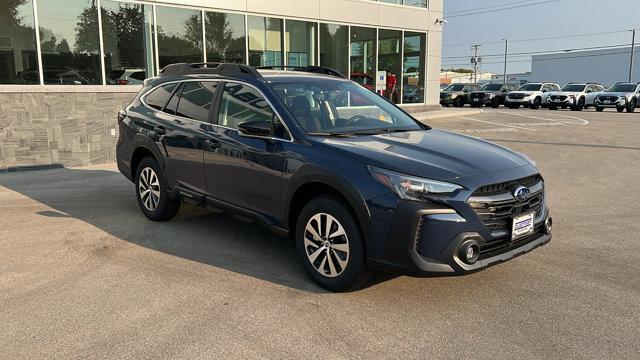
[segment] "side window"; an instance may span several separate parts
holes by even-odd
[[[172,83],[170,84],[162,85],[151,92],[144,97],[144,102],[149,106],[153,108],[158,110],[162,110],[162,109],[167,102],[173,90],[177,83]]]
[[[237,129],[239,123],[247,121],[261,121],[273,123],[274,132],[273,136],[284,139],[288,139],[289,137],[280,120],[275,114],[269,103],[265,100],[259,92],[250,86],[236,83],[226,83],[221,100],[218,118],[218,125],[228,127],[233,129]]]
[[[195,81],[187,81],[183,85],[180,98],[175,115],[203,122],[207,122],[209,117],[209,112],[217,86],[217,82],[211,81],[205,81],[201,82]]]

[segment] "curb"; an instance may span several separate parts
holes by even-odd
[[[471,110],[451,111],[447,111],[440,113],[432,113],[428,112],[418,113],[412,114],[413,117],[419,120],[428,120],[449,118],[472,115],[483,113],[486,111],[483,109],[475,109]]]

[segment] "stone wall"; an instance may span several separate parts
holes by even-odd
[[[135,93],[83,92],[43,92],[17,93],[0,93],[0,172],[26,169],[85,165],[115,161],[115,147],[118,133],[117,122],[117,112],[128,104],[135,97]]]

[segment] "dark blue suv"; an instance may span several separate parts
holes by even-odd
[[[549,242],[552,221],[545,203],[544,182],[535,165],[525,156],[486,141],[429,128],[384,98],[329,69],[314,67],[287,69],[257,69],[241,64],[169,64],[156,79],[152,79],[119,117],[120,130],[117,148],[118,169],[135,184],[135,192],[142,212],[153,221],[172,219],[183,202],[200,205],[217,212],[226,211],[242,220],[255,221],[280,234],[295,238],[300,258],[312,279],[329,290],[344,291],[362,286],[374,269],[420,277],[429,274],[465,274],[514,257]]]

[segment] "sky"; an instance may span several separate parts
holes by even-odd
[[[612,45],[631,44],[631,28],[640,29],[640,0],[530,0],[526,1],[510,0],[482,0],[478,1],[460,0],[444,0],[444,18],[449,22],[444,25],[442,68],[472,68],[469,64],[472,53],[469,44],[483,44],[479,51],[480,55],[504,54],[504,37],[510,38],[509,53],[524,53],[594,47]],[[531,71],[530,55],[509,58],[508,73]],[[504,55],[493,57],[484,57],[481,70],[496,73],[503,73]],[[511,7],[537,3],[540,4],[501,11],[493,11],[496,7],[477,11],[471,16],[454,16],[464,14],[459,11],[491,7],[511,3],[516,3],[505,7]],[[600,33],[622,31],[618,33],[547,40],[518,42],[512,40],[545,38],[559,36]],[[640,43],[640,30],[636,35],[636,43]]]

